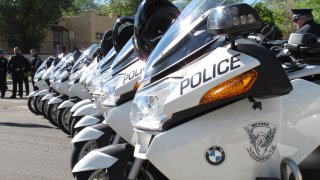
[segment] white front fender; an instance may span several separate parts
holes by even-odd
[[[93,102],[91,100],[87,99],[85,100],[83,100],[77,103],[71,108],[70,112],[74,113],[72,112],[74,112],[81,107],[86,105],[89,104],[93,104]]]
[[[85,117],[81,118],[81,120],[77,123],[76,124],[74,128],[78,128],[83,127],[94,125],[101,121],[100,119],[90,115],[86,115]],[[102,116],[102,113],[101,114]]]
[[[74,167],[72,171],[74,173],[78,172],[94,170],[101,169],[105,169],[111,167],[114,163],[118,161],[118,159],[109,155],[103,153],[96,150],[93,150],[79,161]]]
[[[90,127],[86,127],[77,134],[73,138],[71,142],[71,143],[75,143],[84,141],[95,140],[101,137],[104,133],[104,132],[98,130]]]
[[[44,96],[50,93],[49,90],[40,90],[42,91],[38,91],[35,95],[36,96]]]
[[[29,98],[35,97],[36,93],[40,92],[38,91],[34,91],[30,93],[28,97]]]
[[[46,94],[41,100],[42,101],[49,100],[55,97],[53,94],[49,93],[50,94]]]
[[[66,100],[68,101],[65,101],[58,106],[58,109],[66,108],[71,107],[75,105],[75,103],[70,100]]]
[[[95,104],[88,104],[86,105],[81,107],[77,110],[76,110],[72,116],[74,117],[78,116],[82,116],[94,114],[101,113],[99,109],[97,108]]]
[[[48,103],[50,105],[51,104],[55,104],[60,103],[64,100],[58,97],[53,97],[55,98],[50,99]]]

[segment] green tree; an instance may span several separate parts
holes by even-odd
[[[57,21],[62,15],[63,10],[71,6],[72,0],[2,0],[0,3],[0,31],[2,36],[9,42],[12,47],[16,46],[20,47],[23,52],[28,52],[32,48],[39,48],[40,43],[43,41],[47,34],[47,30],[51,27],[51,25]]]
[[[110,11],[114,14],[118,16],[132,16],[135,14],[140,3],[140,0],[107,0],[105,5],[107,6]]]
[[[64,16],[67,16],[76,15],[88,10],[97,10],[99,9],[99,5],[103,2],[99,2],[95,0],[73,0],[72,5],[65,11],[64,12]]]

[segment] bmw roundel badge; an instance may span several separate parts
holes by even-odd
[[[217,146],[213,146],[211,147],[206,151],[205,156],[208,163],[212,165],[220,165],[225,159],[225,153],[223,149],[221,147]]]

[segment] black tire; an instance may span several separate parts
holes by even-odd
[[[38,115],[38,113],[35,108],[34,106],[34,102],[36,98],[35,96],[31,97],[28,97],[28,107],[31,112],[37,115]]]
[[[91,151],[87,151],[85,150],[89,150],[89,147],[88,146],[93,143],[95,143],[96,149],[101,148],[109,145],[113,143],[112,142],[115,136],[115,132],[109,126],[108,130],[105,130],[104,134],[99,138],[97,140],[93,140],[80,142],[74,143],[71,155],[70,164],[72,170],[76,163],[80,161],[82,157],[83,157]],[[93,149],[94,148],[90,148],[92,151]],[[85,148],[87,149],[83,149]]]
[[[71,113],[70,112],[71,107],[66,107],[68,108],[64,108],[58,109],[57,114],[57,119],[58,125],[61,130],[68,135],[70,135],[69,117]]]
[[[57,109],[59,105],[60,104],[56,103],[54,104],[49,104],[48,107],[48,114],[47,114],[49,122],[53,124],[54,126],[59,127],[57,121]]]
[[[166,180],[169,178],[167,178],[160,172],[150,163],[149,162],[145,162],[143,166],[140,168],[140,172],[138,175],[137,180]],[[102,179],[106,179],[113,180],[113,179],[109,177],[109,174],[112,174],[112,167],[106,171],[106,169],[98,169],[94,171],[85,171],[77,173],[75,173],[75,179],[80,180],[88,180],[99,179],[101,178],[97,178],[102,176],[101,180]],[[127,172],[122,174],[127,174],[126,176],[128,175],[131,168],[131,166],[132,162],[128,162],[127,168]],[[127,179],[127,177],[117,177],[119,178],[114,178],[118,180],[121,179]]]
[[[33,105],[36,112],[40,115],[42,115],[41,104],[41,99],[45,96],[36,96],[34,101],[34,105]]]
[[[78,163],[85,154],[82,152],[86,151],[83,149],[87,147],[87,148],[89,151],[88,146],[94,144],[94,147],[90,147],[92,148],[91,150],[97,149],[100,148],[96,140],[90,140],[92,141],[88,141],[78,142],[73,144],[73,147],[71,155],[70,164],[71,170],[72,170],[74,166]],[[91,151],[86,152],[88,153]]]
[[[43,114],[44,118],[48,119],[48,114],[47,116],[48,112],[48,107],[49,105],[48,104],[49,100],[44,100],[43,102],[42,100],[41,106],[42,116]]]
[[[71,125],[70,124],[70,129],[71,137],[74,137],[75,135],[76,129],[74,128],[78,121],[79,122],[81,119],[82,118],[85,116],[78,116],[71,118],[73,119]]]

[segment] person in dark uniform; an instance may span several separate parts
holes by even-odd
[[[29,61],[26,57],[24,60],[23,72],[24,72],[23,80],[25,87],[27,97],[28,96],[30,91],[29,86],[29,78],[28,80],[31,70],[31,66]]]
[[[24,72],[26,68],[27,67],[25,67],[27,59],[22,55],[21,55],[18,47],[15,47],[14,50],[14,55],[11,57],[10,58],[8,64],[8,69],[9,71],[12,75],[12,81],[13,87],[12,96],[9,98],[13,99],[16,98],[17,88],[17,84],[19,84],[19,95],[21,99],[23,95],[23,84]]]
[[[315,22],[313,18],[312,11],[312,9],[292,9],[293,17],[293,21],[297,29],[298,30],[294,33],[300,33],[304,34],[305,33],[310,33],[314,34],[318,37],[320,37],[320,25]]]
[[[32,57],[30,65],[31,73],[31,77],[33,88],[34,91],[38,90],[38,88],[36,85],[35,87],[34,76],[37,70],[42,63],[42,61],[40,57],[39,58],[38,53],[36,49],[32,49],[31,48],[30,53]]]
[[[1,98],[5,98],[5,93],[7,89],[7,83],[6,79],[7,71],[8,61],[5,57],[6,54],[4,50],[2,49],[0,49],[0,84]]]

